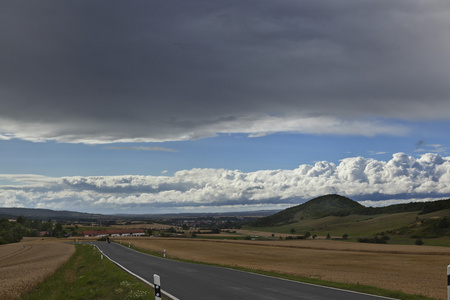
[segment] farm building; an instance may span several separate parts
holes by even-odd
[[[146,235],[144,229],[128,229],[124,230],[102,230],[86,231],[82,231],[82,236],[85,237],[98,237],[109,236],[113,237],[130,236],[142,236]]]

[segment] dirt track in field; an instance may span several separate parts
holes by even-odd
[[[35,285],[41,282],[46,278],[51,275],[71,257],[75,251],[75,247],[69,244],[53,241],[38,239],[26,239],[22,242],[4,245],[0,245],[0,268],[1,272],[0,281],[0,299],[19,299],[20,296],[31,290]]]
[[[131,242],[135,247],[161,252],[166,249],[167,256],[171,256],[196,261],[249,268],[321,279],[330,281],[374,286],[390,290],[399,290],[407,293],[424,295],[438,299],[446,299],[447,291],[446,269],[450,262],[450,248],[440,247],[392,245],[379,245],[323,240],[306,240],[248,241],[184,239],[165,238],[120,238],[125,243]]]

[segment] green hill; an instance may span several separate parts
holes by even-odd
[[[355,238],[360,237],[375,236],[379,234],[388,234],[394,238],[396,243],[415,243],[410,239],[442,239],[433,241],[435,245],[450,246],[450,199],[428,202],[418,202],[374,208],[370,207],[365,207],[350,199],[339,195],[326,195],[311,200],[307,202],[284,210],[275,214],[258,219],[247,225],[245,229],[277,233],[294,233],[298,235],[325,236],[330,235],[335,237],[350,236]]]
[[[344,217],[352,214],[369,215],[391,214],[405,212],[416,212],[420,215],[442,210],[450,209],[450,199],[427,202],[413,202],[405,204],[399,204],[382,207],[367,207],[363,206],[357,202],[346,197],[334,194],[331,194],[315,198],[307,202],[284,210],[272,215],[258,219],[250,224],[250,226],[260,227],[284,225],[297,222],[304,219],[314,219],[323,218],[329,216],[337,216]]]
[[[330,194],[313,199],[307,202],[284,210],[273,215],[258,219],[250,224],[250,226],[260,227],[284,225],[296,222],[303,219],[318,218],[322,218],[328,216],[344,216],[364,211],[365,207],[354,201],[346,197],[334,194]]]

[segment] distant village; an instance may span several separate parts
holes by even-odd
[[[143,229],[125,229],[121,230],[96,230],[82,231],[81,237],[107,237],[109,236],[114,237],[135,236],[144,236],[145,234],[145,230]]]

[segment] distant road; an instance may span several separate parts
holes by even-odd
[[[161,279],[161,289],[181,300],[218,299],[256,299],[260,300],[273,299],[336,300],[364,300],[389,299],[387,298],[313,285],[275,278],[225,268],[189,263],[180,262],[140,253],[129,248],[115,243],[97,242],[92,242],[109,258],[135,274],[153,283],[153,274],[158,274]]]

